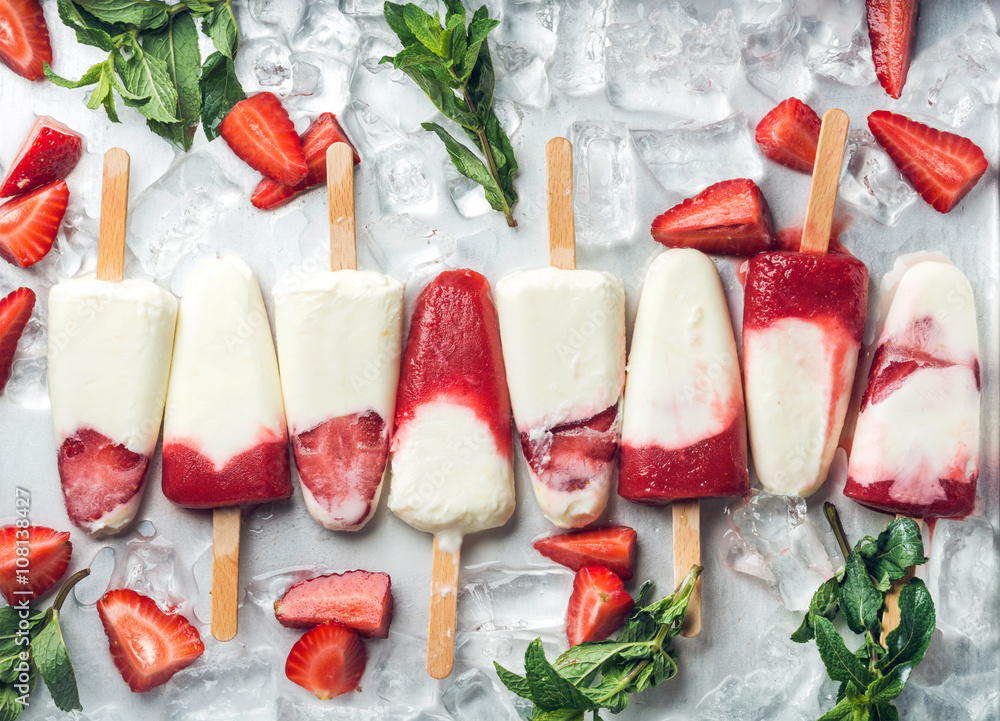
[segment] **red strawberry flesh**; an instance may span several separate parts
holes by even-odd
[[[39,0],[0,0],[0,61],[16,73],[30,80],[38,80],[44,76],[44,62],[51,63],[53,58],[47,27]]]
[[[4,389],[10,376],[13,360],[18,343],[29,320],[36,300],[35,294],[30,288],[23,287],[15,290],[0,300],[0,392]]]
[[[220,125],[220,133],[237,156],[249,165],[266,176],[286,185],[296,185],[306,178],[308,170],[300,139],[288,114],[276,96],[269,92],[262,92],[239,102],[232,108]]]
[[[11,165],[6,177],[0,187],[0,197],[6,197],[25,193],[52,182],[64,179],[73,169],[81,157],[83,150],[81,137],[69,128],[49,117],[40,117],[32,128],[17,157]]]
[[[356,570],[338,574],[326,575],[307,580],[292,586],[284,596],[275,603],[275,616],[282,625],[293,628],[310,628],[329,621],[336,621],[367,637],[387,638],[392,615],[391,581],[388,574]]]
[[[812,171],[819,139],[821,120],[812,108],[795,98],[789,98],[782,102],[765,115],[756,128],[755,139],[762,153],[772,160],[793,169],[811,173]]]
[[[554,561],[575,571],[579,570],[587,566],[603,566],[614,572],[625,582],[633,577],[637,534],[634,529],[624,526],[607,526],[598,528],[551,536],[537,540],[533,545],[535,550]]]
[[[285,672],[288,679],[316,695],[322,701],[353,691],[357,688],[366,665],[366,651],[356,632],[332,620],[307,631],[293,646],[286,661]]]
[[[881,85],[890,96],[898,99],[901,95],[906,79],[911,58],[919,9],[919,0],[866,0],[867,22],[874,66]]]
[[[0,206],[0,257],[23,268],[29,267],[42,259],[49,251],[56,237],[67,207],[69,194],[65,181],[57,181],[15,198]]]
[[[590,641],[599,641],[608,637],[622,626],[633,609],[634,601],[625,590],[620,578],[607,568],[596,566],[586,566],[576,573],[567,613],[567,637],[571,646]]]
[[[11,606],[23,601],[29,602],[41,597],[58,582],[65,572],[73,552],[69,533],[38,526],[19,528],[13,525],[0,528],[0,591]],[[28,548],[27,556],[20,555],[18,548]]]

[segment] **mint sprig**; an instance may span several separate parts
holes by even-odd
[[[597,720],[599,710],[606,709],[619,714],[629,703],[631,694],[639,693],[673,677],[678,672],[677,655],[671,644],[681,628],[690,598],[702,569],[695,565],[671,595],[649,604],[654,585],[648,581],[640,588],[634,610],[615,639],[601,642],[585,642],[572,647],[551,663],[546,659],[541,639],[534,640],[525,651],[525,676],[514,673],[495,663],[498,677],[511,692],[533,702],[532,721],[580,721],[589,710]]]
[[[437,12],[433,17],[415,4],[402,5],[390,2],[384,4],[384,16],[404,48],[394,57],[384,56],[380,62],[390,62],[409,76],[426,94],[442,114],[459,125],[483,156],[478,156],[437,123],[422,123],[423,129],[434,133],[442,140],[453,163],[460,173],[483,187],[486,199],[494,209],[503,212],[510,228],[517,225],[511,210],[518,198],[513,185],[513,177],[518,168],[511,144],[493,109],[495,76],[487,38],[500,21],[490,18],[486,6],[479,7],[466,28],[466,10],[461,0],[444,0],[446,8],[444,23]]]
[[[64,583],[51,607],[45,611],[8,606],[0,609],[0,721],[14,721],[23,710],[39,676],[43,679],[57,707],[64,711],[82,710],[75,676],[62,635],[59,619],[62,605],[75,584],[90,574],[90,568],[77,572]]]
[[[829,677],[840,682],[836,706],[818,721],[883,721],[899,719],[893,701],[902,693],[912,670],[924,657],[936,625],[934,603],[923,581],[913,577],[901,587],[898,601],[900,616],[899,625],[885,636],[884,646],[881,641],[886,596],[893,582],[905,579],[911,566],[926,563],[919,527],[912,519],[902,518],[892,521],[877,538],[865,537],[850,551],[834,505],[827,503],[824,508],[847,560],[844,572],[821,585],[812,598],[807,614],[790,639],[800,643],[814,640]],[[834,624],[839,613],[852,631],[863,636],[863,644],[852,652]]]
[[[232,0],[182,0],[172,5],[157,0],[57,0],[58,12],[63,23],[74,30],[80,43],[97,47],[109,53],[107,59],[91,67],[76,81],[57,75],[46,63],[45,74],[50,81],[62,87],[73,88],[96,85],[86,105],[92,109],[104,108],[112,122],[120,122],[115,101],[116,92],[125,105],[136,108],[146,119],[150,129],[186,150],[190,149],[199,120],[209,141],[217,137],[219,125],[234,104],[245,97],[236,75],[234,61],[239,45],[239,33],[232,10]],[[216,50],[202,63],[199,45],[198,20],[203,33],[210,37]]]

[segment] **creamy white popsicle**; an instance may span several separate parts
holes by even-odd
[[[395,408],[401,348],[403,286],[391,277],[371,271],[341,270],[281,281],[274,289],[276,337],[285,410],[306,506],[314,519],[331,530],[356,530],[362,528],[377,507],[387,461],[390,430]]]
[[[569,528],[586,526],[600,516],[607,503],[618,442],[620,401],[625,375],[624,287],[611,273],[550,267],[513,273],[498,281],[496,293],[502,343],[513,414],[537,500],[543,513],[557,526]]]
[[[850,454],[845,495],[873,508],[915,517],[964,517],[973,510],[978,474],[980,399],[981,393],[977,320],[971,285],[960,270],[948,262],[923,261],[910,268],[899,281],[874,356]]]
[[[695,249],[670,249],[657,257],[647,271],[636,320],[629,359],[624,404],[618,492],[622,497],[642,503],[659,504],[679,499],[736,496],[748,490],[746,423],[739,363],[729,311],[719,274],[709,256]]]
[[[94,536],[114,534],[125,528],[133,519],[140,503],[149,461],[156,447],[164,407],[178,305],[173,295],[150,281],[133,279],[116,282],[85,278],[64,281],[52,287],[49,297],[48,382],[61,483],[70,521]]]
[[[198,508],[247,505],[285,499],[291,495],[286,426],[277,363],[270,328],[257,282],[249,266],[237,257],[203,260],[189,275],[181,298],[164,422],[163,463],[163,494],[179,505]]]

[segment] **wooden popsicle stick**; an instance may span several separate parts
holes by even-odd
[[[800,252],[820,254],[826,253],[828,248],[839,183],[843,154],[850,119],[844,111],[835,108],[826,112],[823,117],[800,247]]]
[[[547,192],[549,247],[549,266],[571,270],[576,268],[575,224],[573,208],[573,169],[572,146],[568,139],[560,137],[554,137],[546,144]]]
[[[442,549],[435,535],[433,549],[432,576],[426,669],[431,677],[438,680],[444,679],[451,673],[454,663],[454,649],[457,614],[457,602],[460,554],[460,546],[451,551]]]
[[[674,578],[676,584],[686,576],[692,566],[701,565],[700,528],[700,499],[676,500],[672,502],[674,558]],[[700,576],[689,601],[685,618],[679,634],[690,639],[700,634],[702,623],[701,581]]]
[[[228,641],[236,636],[238,624],[239,559],[241,511],[240,507],[215,508],[213,516],[213,547],[211,629],[212,634],[218,641]]]
[[[126,234],[130,165],[130,158],[127,152],[120,148],[111,148],[105,153],[104,161],[97,271],[97,278],[104,281],[121,282],[124,278],[124,254],[126,242]]]
[[[339,142],[330,146],[327,151],[327,182],[330,235],[331,270],[357,269],[356,236],[354,198],[353,150],[345,143]]]
[[[898,626],[900,622],[899,596],[903,586],[915,576],[915,566],[910,566],[903,578],[892,582],[891,587],[885,596],[886,608],[882,618],[882,632],[880,640],[881,645],[885,648],[887,635]],[[923,519],[913,519],[921,530],[923,527]],[[896,519],[907,517],[897,513]]]

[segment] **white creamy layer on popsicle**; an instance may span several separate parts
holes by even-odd
[[[393,278],[372,271],[342,270],[285,279],[274,287],[276,338],[286,416],[303,482],[302,489],[308,511],[321,525],[334,530],[355,530],[361,528],[377,507],[387,456],[386,447],[394,415],[401,349],[403,286]],[[322,451],[308,452],[310,436],[303,436],[334,419],[340,419],[330,431],[344,437],[340,455],[356,451],[354,458],[324,458]],[[345,437],[358,428],[358,419],[371,424],[381,421],[381,445],[377,448],[363,448],[357,439]],[[366,477],[378,475],[378,483]]]
[[[514,419],[529,466],[535,495],[544,514],[561,527],[582,527],[598,518],[607,504],[618,433],[617,408],[624,384],[625,366],[624,289],[620,280],[610,273],[586,270],[547,268],[512,273],[497,282],[496,295],[503,350]],[[576,435],[579,446],[602,445],[593,458],[576,450],[560,453],[558,434],[552,435],[561,426],[586,421],[606,412],[613,416],[600,431],[580,427],[565,432]]]

